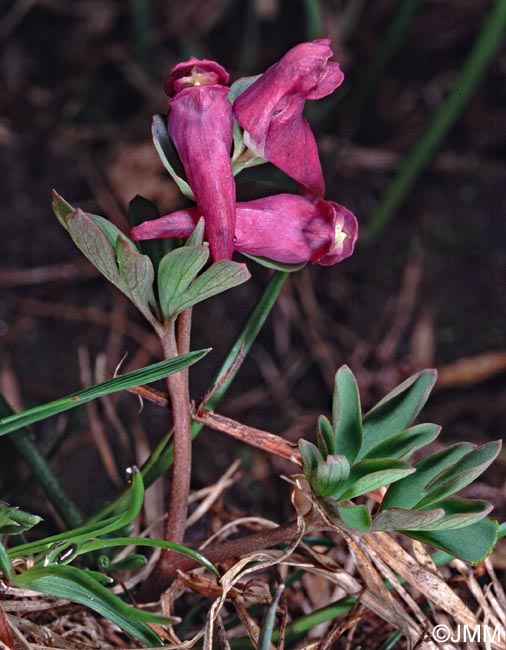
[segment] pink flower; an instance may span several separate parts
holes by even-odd
[[[280,61],[273,65],[235,100],[233,109],[236,120],[245,132],[244,143],[259,156],[271,162],[297,181],[316,197],[324,197],[324,181],[315,138],[307,122],[302,115],[305,99],[318,99],[329,95],[342,83],[344,76],[336,62],[329,62],[332,52],[329,39],[320,39],[312,42],[299,44],[287,52]]]
[[[359,228],[355,216],[344,207],[334,202],[319,200],[315,203],[301,196],[286,194],[280,194],[272,196],[236,204],[235,250],[243,253],[265,257],[278,262],[297,264],[309,261],[323,265],[332,265],[352,255]],[[141,240],[157,238],[187,238],[191,233],[201,214],[198,208],[191,208],[186,210],[181,210],[154,220],[145,222],[133,228],[130,234],[134,240]]]
[[[188,182],[193,192],[200,213],[204,216],[207,236],[213,260],[230,259],[232,255],[235,223],[235,186],[230,158],[233,129],[232,109],[227,96],[229,88],[224,85],[228,79],[228,73],[216,62],[192,58],[188,61],[176,65],[168,75],[165,90],[173,98],[169,100],[168,130],[184,167]]]

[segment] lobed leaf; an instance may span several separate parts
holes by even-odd
[[[433,509],[425,511],[413,510],[398,508],[390,508],[381,511],[373,518],[373,529],[379,531],[414,530],[428,528],[430,529],[434,523],[444,517],[445,513],[444,509]]]
[[[415,451],[422,448],[437,438],[441,430],[440,426],[429,423],[423,423],[412,427],[386,440],[370,450],[363,459],[374,458],[398,458],[406,461]]]
[[[332,425],[328,418],[322,415],[318,419],[316,435],[318,447],[323,456],[330,455],[335,453],[335,439]]]
[[[362,423],[362,446],[356,460],[364,458],[370,450],[408,428],[417,416],[425,403],[437,378],[436,370],[428,370],[419,372],[407,379],[389,393],[371,410],[364,417]]]
[[[226,260],[223,260],[213,264],[203,273],[194,280],[183,294],[179,293],[172,303],[173,313],[177,314],[194,305],[213,296],[246,282],[250,278],[250,274],[245,265]]]
[[[493,509],[493,505],[487,501],[457,498],[450,498],[435,503],[430,507],[443,509],[445,516],[438,521],[436,525],[419,529],[432,530],[438,530],[455,529],[467,526],[486,517]]]
[[[407,535],[424,543],[429,544],[471,564],[477,564],[483,561],[492,551],[498,538],[499,526],[497,522],[489,519],[483,519],[468,526],[455,530],[433,531],[403,531]]]
[[[470,451],[453,465],[435,477],[425,487],[426,496],[417,503],[417,508],[423,508],[452,494],[466,486],[477,478],[490,465],[500,452],[501,446],[501,441],[499,440],[484,444]]]
[[[368,532],[372,526],[372,521],[370,513],[366,506],[362,504],[358,505],[341,505],[337,508],[339,515],[345,524],[351,528],[362,534]]]
[[[201,244],[197,246],[185,246],[174,250],[166,254],[159,263],[158,276],[159,301],[164,317],[170,317],[178,313],[178,305],[184,300],[189,286],[206,263],[209,256],[209,249]]]
[[[425,488],[431,480],[456,462],[474,448],[471,443],[461,442],[427,456],[414,464],[416,472],[389,487],[382,501],[381,509],[392,508],[401,508],[410,509],[415,507],[426,493]]]
[[[360,398],[356,379],[348,366],[344,365],[338,371],[335,377],[335,385],[333,399],[332,421],[335,439],[335,452],[344,455],[352,464],[358,454],[362,443],[362,420]]]
[[[376,459],[372,460],[365,460],[353,466],[350,472],[349,477],[341,487],[340,492],[332,496],[338,500],[352,499],[357,496],[367,493],[401,479],[409,474],[413,473],[415,470],[412,466],[402,461],[394,459]]]
[[[303,470],[308,480],[310,480],[312,472],[316,469],[319,463],[323,462],[323,458],[318,448],[312,443],[303,439],[299,439],[298,446],[303,462]]]

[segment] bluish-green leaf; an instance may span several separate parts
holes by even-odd
[[[242,94],[246,90],[256,81],[262,76],[260,73],[259,75],[244,77],[240,78],[233,83],[230,87],[227,97],[232,104],[238,96]]]
[[[301,438],[298,442],[298,446],[303,462],[303,471],[309,481],[312,473],[323,459],[322,455],[316,446],[312,443]]]
[[[291,264],[272,260],[266,257],[251,255],[252,254],[240,253],[245,257],[252,260],[260,265],[273,270],[287,272],[295,272],[300,270],[306,266],[307,262],[303,262],[298,264]]]
[[[157,152],[164,166],[174,180],[182,194],[189,199],[195,201],[194,196],[190,186],[180,175],[178,175],[170,162],[170,158],[177,156],[175,149],[168,134],[165,117],[160,115],[154,115],[152,123],[152,137]]]
[[[417,503],[417,508],[423,508],[429,506],[433,503],[453,494],[466,486],[476,479],[493,461],[499,453],[501,448],[501,441],[494,441],[480,446],[474,449],[458,460],[455,464],[444,471],[428,483],[425,488],[426,496]]]
[[[369,531],[372,525],[372,521],[370,513],[366,506],[362,504],[358,505],[342,505],[337,508],[339,515],[346,525],[360,533],[363,534]]]
[[[153,265],[149,257],[138,252],[137,250],[127,238],[121,235],[116,239],[116,258],[121,279],[121,283],[119,287],[131,300],[146,318],[149,322],[154,319],[149,305],[154,305],[153,293],[154,271]]]
[[[335,454],[335,439],[332,425],[328,418],[322,415],[318,419],[316,436],[318,447],[323,457],[324,456]]]
[[[436,370],[425,370],[410,377],[390,392],[371,410],[364,417],[362,423],[363,442],[357,460],[362,459],[374,447],[405,430],[410,426],[424,405],[437,378]]]
[[[423,423],[412,427],[388,439],[372,449],[366,454],[365,458],[398,458],[402,460],[408,460],[414,451],[422,448],[437,438],[441,430],[440,426],[429,423]]]
[[[226,260],[224,260],[213,264],[203,273],[194,280],[184,293],[180,293],[175,298],[172,304],[175,315],[196,304],[213,296],[246,282],[250,278],[250,274],[245,265]]]
[[[58,219],[61,225],[67,230],[66,217],[72,212],[74,208],[61,196],[54,190],[52,192],[52,208],[54,213]]]
[[[362,445],[362,419],[360,398],[356,379],[348,366],[344,365],[338,371],[335,377],[335,385],[333,399],[333,407],[332,418],[335,437],[335,453],[344,455],[352,465]]]
[[[491,503],[484,501],[471,499],[453,498],[449,498],[432,504],[431,508],[443,509],[445,516],[435,523],[435,525],[422,528],[419,530],[440,530],[455,529],[467,526],[480,520],[487,516],[494,507]]]
[[[444,517],[445,512],[442,508],[423,511],[398,508],[390,508],[381,511],[373,518],[373,529],[380,531],[413,530],[428,528],[430,529],[436,522]]]
[[[340,492],[332,496],[338,500],[342,500],[351,499],[355,497],[369,492],[399,480],[415,471],[413,467],[405,462],[394,459],[379,459],[377,460],[365,460],[352,467],[349,478],[341,487]]]
[[[200,246],[203,244],[205,231],[205,219],[201,216],[194,229],[192,233],[186,241],[184,245],[188,247],[196,246]]]
[[[314,493],[319,496],[332,496],[339,490],[341,485],[348,477],[350,473],[350,466],[348,461],[345,456],[339,455],[328,455],[325,460],[318,462],[316,469],[312,471],[310,482]]]
[[[200,245],[198,246],[186,246],[173,250],[163,257],[159,264],[158,273],[158,285],[160,305],[164,316],[169,317],[178,313],[178,305],[186,299],[186,294],[189,286],[206,263],[209,256],[209,251],[207,247]]]
[[[456,462],[474,448],[471,443],[458,443],[447,448],[432,454],[420,460],[413,465],[416,472],[396,483],[387,490],[382,502],[381,509],[392,508],[401,508],[410,509],[414,507],[421,499],[426,494],[425,487],[431,480]]]
[[[483,561],[492,551],[497,540],[499,527],[497,522],[489,519],[483,519],[475,523],[456,530],[434,531],[404,531],[407,535],[424,543],[429,544],[471,564],[477,564]]]
[[[117,266],[114,248],[101,230],[88,215],[85,214],[81,209],[77,208],[70,213],[66,218],[67,229],[74,242],[79,249],[87,258],[104,276],[108,280],[119,288],[120,282],[120,274]]]
[[[136,609],[126,604],[117,596],[104,587],[85,571],[68,565],[56,566],[34,567],[14,577],[13,584],[18,587],[29,589],[82,604],[88,607],[116,624],[123,630],[137,639],[149,646],[158,646],[162,643],[160,637],[146,624],[150,622],[165,624],[169,623],[170,619],[142,610]]]

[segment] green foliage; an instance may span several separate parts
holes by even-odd
[[[95,385],[91,387],[74,393],[66,397],[0,419],[0,436],[4,435],[21,428],[76,407],[98,398],[117,392],[162,379],[195,363],[207,354],[209,350],[201,350],[188,353],[167,361],[162,361],[104,382]]]
[[[167,130],[166,121],[166,117],[161,115],[154,115],[152,122],[152,136],[154,145],[159,156],[164,166],[174,180],[182,194],[190,200],[194,201],[194,196],[189,184],[175,170],[170,161],[178,158]]]
[[[10,505],[0,500],[0,535],[16,535],[25,532],[43,520],[39,516],[33,515]]]
[[[496,459],[502,444],[497,441],[478,446],[467,443],[459,443],[425,457],[413,464],[408,462],[413,453],[433,441],[440,434],[440,426],[428,423],[410,426],[425,403],[436,380],[435,371],[427,370],[413,375],[393,390],[363,417],[356,380],[350,370],[344,365],[336,375],[331,422],[323,416],[319,417],[317,429],[317,446],[305,440],[299,442],[304,472],[315,495],[331,520],[339,525],[364,533],[370,531],[400,531],[414,538],[425,541],[469,562],[480,562],[492,549],[497,536],[497,524],[485,518],[492,508],[489,502],[458,498],[453,495],[476,479]],[[349,501],[379,488],[388,488],[377,511],[372,513],[364,504],[355,504]],[[473,544],[466,543],[471,534],[473,538]]]
[[[144,487],[141,475],[134,467],[130,492],[130,501],[126,509],[117,515],[56,535],[26,544],[15,546],[7,551],[0,546],[0,569],[13,585],[68,599],[85,605],[114,622],[125,631],[147,645],[162,645],[159,636],[146,624],[152,622],[165,624],[171,621],[166,618],[131,607],[106,587],[114,581],[106,574],[69,565],[86,554],[115,547],[144,546],[167,548],[188,555],[217,575],[217,570],[206,558],[196,551],[177,544],[160,540],[135,537],[111,537],[130,524],[139,514],[144,499]],[[102,569],[112,571],[122,568],[131,568],[145,563],[145,557],[134,554],[117,563],[102,559],[99,564]],[[20,574],[14,575],[9,558],[35,557],[34,566]]]

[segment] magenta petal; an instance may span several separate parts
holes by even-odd
[[[168,130],[182,162],[189,182],[200,210],[205,219],[206,231],[213,260],[230,259],[232,255],[235,223],[235,186],[230,158],[232,142],[233,120],[231,106],[227,98],[228,88],[219,84],[188,87],[178,93],[170,102],[170,110],[168,118]]]
[[[297,264],[309,261],[326,265],[334,264],[344,259],[352,254],[358,231],[357,223],[353,214],[345,208],[335,203],[322,200],[315,203],[300,196],[288,194],[281,194],[237,204],[236,240],[235,249],[244,253],[265,257],[280,262]]]
[[[188,210],[181,210],[161,217],[156,219],[146,221],[132,228],[130,234],[131,238],[135,241],[155,239],[171,238],[186,239],[191,235],[197,223],[200,216],[200,210],[197,208],[192,208]]]
[[[300,183],[315,196],[322,197],[324,193],[324,182],[315,139],[302,114],[305,99],[319,99],[333,92],[343,81],[343,75],[338,64],[327,60],[333,55],[327,38],[307,43],[303,43],[291,49],[234,101],[234,116],[245,132],[245,142],[256,154],[270,161]]]
[[[186,87],[197,85],[215,84],[222,85],[227,83],[229,76],[227,72],[221,65],[214,61],[206,60],[201,60],[191,57],[188,61],[179,63],[171,69],[167,77],[164,89],[167,95],[172,96]]]

